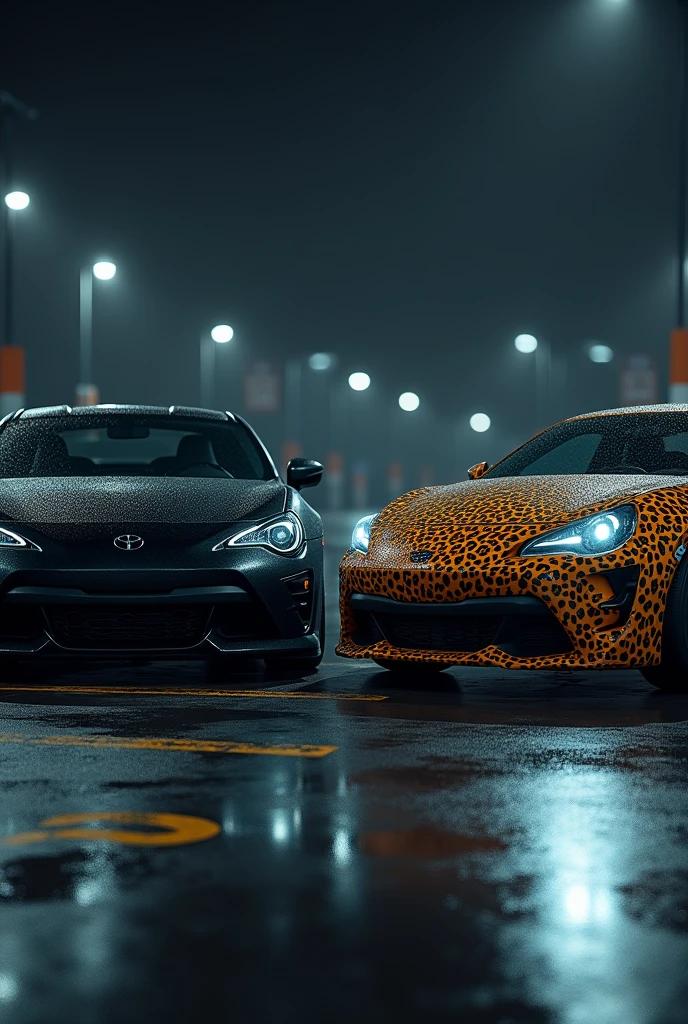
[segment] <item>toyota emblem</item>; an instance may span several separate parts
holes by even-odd
[[[140,549],[143,546],[144,542],[143,538],[137,535],[129,534],[125,534],[116,537],[114,540],[114,544],[117,548],[128,551]]]

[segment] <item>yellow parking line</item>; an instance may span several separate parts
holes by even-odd
[[[316,699],[327,700],[372,701],[381,701],[389,699],[386,695],[340,693],[315,693],[303,691],[257,690],[252,689],[242,690],[215,690],[196,688],[139,688],[126,686],[118,687],[94,686],[27,686],[11,685],[0,685],[0,692],[41,692],[140,695],[206,696],[204,697],[247,698]]]
[[[337,750],[337,746],[313,745],[263,745],[226,740],[199,740],[176,738],[135,738],[104,736],[86,736],[64,735],[46,736],[17,733],[0,733],[0,743],[10,743],[53,746],[79,746],[92,748],[133,749],[179,752],[197,752],[227,754],[254,754],[316,758],[322,758]]]

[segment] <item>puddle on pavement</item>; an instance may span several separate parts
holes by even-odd
[[[89,854],[78,850],[54,856],[28,856],[7,861],[0,866],[0,904],[55,900],[70,900],[81,906],[87,906],[116,896],[123,886],[135,886],[156,873],[148,857],[133,855],[116,856],[104,851]]]
[[[619,887],[619,891],[622,897],[624,910],[629,917],[651,927],[667,928],[688,934],[688,870],[650,872],[641,877],[635,884]]]
[[[0,870],[0,901],[19,902],[55,899],[73,899],[77,885],[89,877],[88,866],[88,856],[80,851],[55,857],[27,857],[5,863]]]
[[[478,761],[443,759],[435,758],[432,765],[400,766],[382,767],[358,773],[349,777],[348,781],[349,785],[360,785],[390,789],[398,789],[404,792],[427,793],[445,790],[451,790],[474,783],[477,778],[494,777],[504,774],[504,770]]]
[[[486,836],[465,835],[441,830],[430,826],[422,826],[404,830],[366,830],[360,834],[358,842],[359,850],[368,855],[382,857],[406,857],[425,860],[445,860],[478,853],[501,852],[507,848],[506,844],[501,840]]]

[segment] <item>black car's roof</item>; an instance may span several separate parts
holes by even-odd
[[[7,418],[12,420],[57,417],[63,417],[71,415],[85,416],[106,414],[127,416],[135,415],[158,416],[172,418],[206,419],[226,422],[236,420],[232,413],[193,407],[179,406],[164,407],[144,405],[112,404],[102,404],[100,405],[71,407],[67,405],[21,409],[13,413]]]

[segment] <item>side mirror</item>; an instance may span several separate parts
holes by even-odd
[[[488,462],[484,461],[473,465],[468,471],[468,477],[472,480],[476,480],[482,477],[487,471],[489,467]]]
[[[315,486],[320,483],[323,473],[323,466],[319,462],[302,458],[295,458],[290,460],[287,466],[287,484],[297,490],[301,490],[302,488]]]

